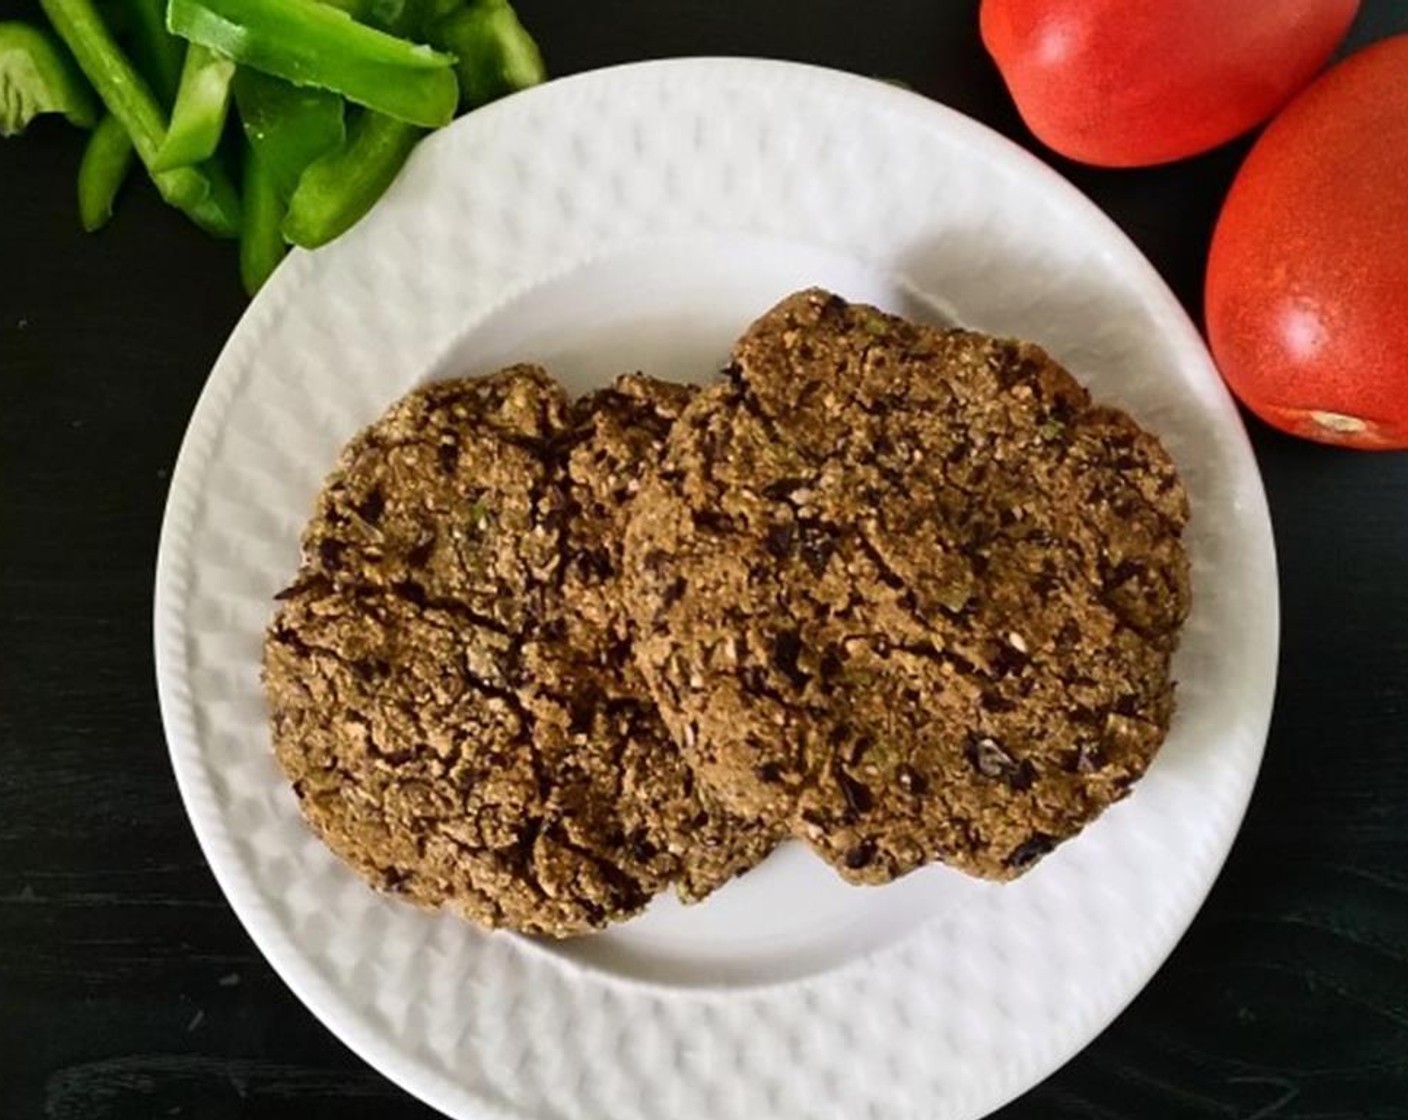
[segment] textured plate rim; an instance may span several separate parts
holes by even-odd
[[[177,785],[201,850],[235,914],[263,956],[303,1004],[356,1055],[407,1092],[446,1114],[523,1120],[524,1114],[489,1101],[404,1053],[337,1007],[340,992],[314,969],[254,887],[230,839],[219,827],[212,788],[197,764],[199,745],[194,701],[184,667],[185,622],[181,612],[188,577],[183,565],[190,536],[188,510],[200,501],[200,482],[209,463],[220,414],[240,384],[231,382],[238,360],[279,318],[302,280],[321,266],[318,255],[295,250],[241,318],[216,361],[194,409],[171,476],[156,561],[153,636],[159,705]],[[671,70],[699,80],[726,73],[803,83],[820,92],[884,102],[910,113],[921,111],[972,148],[1033,180],[1047,193],[1107,229],[1110,251],[1122,257],[1121,266],[1143,277],[1142,300],[1160,314],[1179,353],[1212,371],[1211,359],[1194,324],[1155,269],[1123,231],[1073,185],[1027,150],[960,112],[897,87],[844,72],[806,64],[750,58],[702,57],[628,63],[569,76],[487,107],[423,143],[422,149],[433,149],[452,130],[482,127],[516,112],[525,99],[561,95],[570,88],[595,86],[643,70]],[[1238,802],[1198,890],[1186,894],[1169,934],[1126,974],[1122,996],[1057,1041],[1029,1047],[1019,1061],[996,1071],[965,1101],[974,1117],[995,1110],[1043,1080],[1089,1044],[1133,1001],[1178,945],[1221,872],[1244,817],[1265,748],[1274,697],[1280,624],[1279,588],[1272,582],[1265,607],[1269,662],[1258,676],[1262,695],[1252,735],[1259,747]],[[1256,508],[1249,510],[1250,532],[1275,573],[1274,541],[1260,475],[1240,418],[1219,382],[1239,438],[1238,452],[1251,469]],[[691,999],[725,999],[729,992],[691,992]]]

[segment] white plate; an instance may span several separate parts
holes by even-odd
[[[1264,494],[1238,417],[1190,323],[1150,266],[1093,205],[1032,157],[957,113],[880,83],[790,64],[690,59],[630,66],[560,81],[481,111],[428,140],[369,220],[325,251],[294,255],[255,301],[225,348],[194,414],[173,479],[158,566],[155,625],[158,683],[174,767],[199,840],[236,913],[287,984],[340,1038],[391,1079],[454,1117],[748,1119],[976,1118],[1030,1086],[1086,1044],[1145,984],[1192,919],[1230,847],[1257,772],[1271,706],[1277,643],[1276,575]],[[848,888],[796,846],[694,909],[663,900],[641,918],[603,935],[551,947],[420,912],[369,891],[307,832],[271,758],[256,668],[271,597],[296,568],[298,531],[341,443],[411,385],[437,373],[487,371],[512,360],[540,360],[578,391],[631,367],[678,378],[708,378],[747,321],[789,290],[815,283],[919,317],[946,318],[1043,342],[1099,395],[1127,407],[1164,438],[1189,484],[1195,605],[1175,667],[1181,706],[1169,741],[1135,794],[1013,886],[983,885],[936,866],[885,889]]]

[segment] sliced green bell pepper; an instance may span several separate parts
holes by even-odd
[[[0,137],[14,136],[23,131],[36,115],[59,112],[78,127],[91,128],[96,124],[98,113],[96,102],[82,77],[57,41],[47,32],[28,24],[17,22],[0,22]]]
[[[166,133],[166,119],[153,94],[113,40],[91,0],[39,0],[56,32],[63,39],[111,114],[121,122],[142,162],[150,169]],[[216,236],[235,236],[238,232],[238,194],[227,176],[213,162],[199,166],[152,173],[152,178],[164,198]]]
[[[415,37],[420,23],[419,13],[423,5],[421,0],[334,0],[334,5],[346,11],[355,19],[390,34],[402,37]]]
[[[328,91],[294,86],[283,80],[240,66],[233,81],[235,103],[244,133],[251,149],[259,152],[266,173],[281,200],[287,203],[305,169],[315,160],[341,147],[346,137],[344,118],[345,103],[341,97]]]
[[[244,218],[240,241],[240,276],[248,294],[253,296],[264,283],[286,253],[288,248],[281,231],[285,207],[260,149],[252,147],[246,157],[243,184]]]
[[[308,166],[293,193],[283,225],[284,238],[304,248],[316,248],[330,242],[357,223],[389,187],[425,130],[378,113],[365,112],[352,123],[346,145]]]
[[[129,136],[119,120],[108,113],[100,121],[88,140],[79,168],[77,189],[80,220],[85,231],[94,232],[103,227],[111,217],[116,196],[130,171],[135,155]]]
[[[425,7],[424,17],[428,24],[433,24],[465,6],[466,0],[422,0]]]
[[[165,137],[152,165],[154,171],[163,171],[204,161],[214,154],[224,131],[235,64],[232,60],[195,43],[187,51],[178,91]]]
[[[298,84],[332,90],[357,103],[407,122],[435,128],[452,120],[459,96],[452,57],[360,24],[345,13],[315,0],[170,0],[167,26],[175,33],[232,57],[238,62]]]
[[[347,145],[310,166],[291,199],[284,223],[284,237],[303,248],[316,248],[331,241],[355,224],[389,187],[424,132],[419,128],[367,111],[352,125]],[[510,5],[502,0],[478,0],[431,24],[432,41],[477,61],[475,75],[465,89],[476,104],[543,80],[544,68],[535,43],[523,28]],[[398,31],[428,19],[438,6],[441,11],[460,0],[406,0],[391,28]]]
[[[315,248],[336,238],[362,218],[391,184],[425,130],[417,126],[365,109],[353,122],[346,147],[330,153],[309,168],[291,199],[283,230],[285,238],[306,248]],[[430,18],[431,0],[333,0],[355,17],[395,36],[420,37]]]
[[[204,178],[210,189],[198,202],[181,208],[197,225],[214,236],[226,239],[238,238],[241,230],[242,208],[239,193],[231,177],[217,157],[200,165],[171,172],[162,172],[152,176],[160,188],[160,178],[186,171],[194,171]]]
[[[128,0],[121,10],[128,16],[128,31],[123,41],[128,44],[133,62],[164,109],[171,110],[177,96],[187,49],[185,41],[171,34],[165,26],[166,0]]]
[[[522,25],[508,0],[472,0],[468,4],[451,12],[432,24],[427,36],[433,45],[457,57],[456,71],[460,82],[462,102],[466,108],[473,108],[510,93],[541,83],[547,77],[544,63],[536,42]]]

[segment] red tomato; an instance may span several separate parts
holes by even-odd
[[[1047,145],[1072,159],[1108,167],[1144,166],[1179,159],[1210,149],[1265,121],[1320,70],[1346,32],[1358,8],[1358,0],[982,0],[981,34],[1029,128]]]
[[[1261,136],[1240,170],[1222,210],[1210,249],[1205,298],[1208,332],[1215,358],[1232,389],[1256,414],[1280,429],[1316,440],[1362,448],[1408,448],[1408,34],[1378,43],[1335,67],[1292,102]]]

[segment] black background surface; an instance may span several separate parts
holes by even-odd
[[[0,1119],[108,1120],[169,1117],[388,1120],[434,1115],[359,1062],[300,1006],[254,950],[206,869],[182,810],[167,761],[154,692],[149,622],[155,547],[170,468],[202,381],[244,306],[232,247],[209,240],[160,202],[145,181],[128,188],[114,224],[94,238],[79,232],[73,195],[81,136],[48,119],[19,141],[0,142],[0,874]],[[1264,769],[1243,833],[1206,907],[1165,968],[1125,1014],[1074,1062],[1000,1114],[1006,1120],[1045,1118],[1408,1118],[1408,455],[1351,454],[1296,442],[1251,425],[1277,529],[1284,627],[1279,697]],[[1024,130],[976,36],[976,4],[946,0],[521,0],[519,7],[557,75],[647,57],[699,54],[773,55],[899,79],[1033,147],[1089,193],[1141,246],[1196,318],[1208,234],[1245,142],[1169,168],[1115,173],[1079,168],[1045,154]],[[1350,46],[1408,29],[1408,3],[1365,0]],[[0,18],[33,14],[32,0],[0,0]]]

